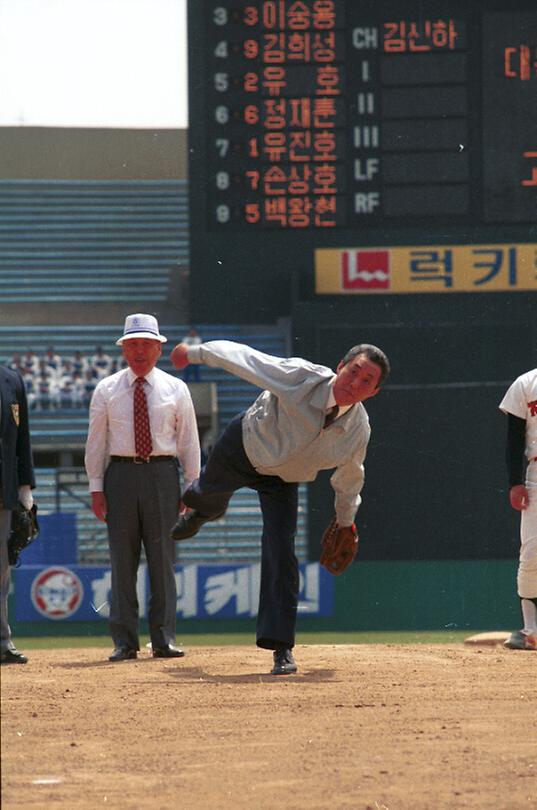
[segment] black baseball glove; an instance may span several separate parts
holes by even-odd
[[[20,552],[35,540],[39,533],[39,525],[37,519],[37,507],[35,503],[29,511],[19,502],[17,508],[12,511],[11,530],[8,540],[8,559],[11,566],[18,566]]]

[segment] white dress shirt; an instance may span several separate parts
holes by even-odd
[[[134,422],[133,413],[134,383],[137,377],[129,367],[101,380],[97,385],[93,394],[90,407],[88,436],[86,446],[85,463],[91,492],[102,492],[104,475],[110,456],[135,456]],[[146,377],[145,390],[151,429],[152,455],[158,456],[162,455],[177,456],[183,471],[185,490],[200,474],[200,447],[195,413],[188,387],[183,381],[155,367]]]
[[[326,414],[330,413],[334,406],[337,404],[335,398],[333,390],[333,384],[336,378],[335,374],[332,383],[332,388],[328,398]],[[345,406],[341,405],[339,407],[337,419],[345,414],[353,405],[349,405]]]

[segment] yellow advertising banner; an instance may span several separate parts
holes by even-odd
[[[525,244],[445,245],[435,246],[323,248],[315,250],[315,281],[317,294],[375,294],[522,291],[537,290],[537,243]]]

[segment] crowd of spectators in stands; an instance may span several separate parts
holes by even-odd
[[[62,358],[51,345],[41,357],[30,349],[24,355],[14,354],[7,366],[20,372],[25,384],[30,409],[38,411],[65,408],[79,408],[88,407],[95,387],[101,378],[113,373],[124,367],[125,363],[122,357],[112,358],[103,351],[99,345],[92,356],[84,357],[80,351],[75,351],[73,356]]]

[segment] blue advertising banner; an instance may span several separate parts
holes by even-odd
[[[39,532],[37,539],[22,552],[21,561],[24,565],[51,565],[55,563],[68,564],[75,564],[77,560],[77,538],[76,517],[75,513],[58,513],[42,514],[38,512]]]
[[[15,588],[15,612],[17,621],[82,621],[108,619],[111,583],[111,568],[59,564],[49,565],[23,565],[12,572]],[[177,599],[177,616],[183,619],[209,619],[251,618],[257,614],[260,578],[260,564],[242,565],[189,565],[176,567]],[[334,591],[333,578],[317,562],[302,564],[300,568],[299,615],[317,616],[332,616],[334,611]],[[146,565],[141,565],[138,572],[137,591],[141,619],[146,617],[149,592],[149,580]]]

